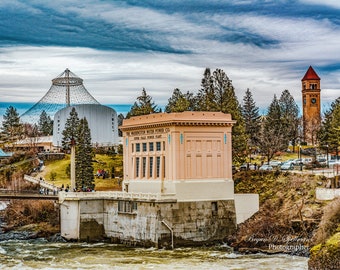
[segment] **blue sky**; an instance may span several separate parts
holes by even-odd
[[[340,2],[328,0],[320,1],[314,0],[288,1],[280,0],[246,1],[194,0],[190,1],[180,0],[163,1],[145,0],[110,1],[106,0],[60,0],[56,1],[36,0],[0,0],[0,102],[37,102],[50,88],[52,79],[68,68],[84,80],[85,87],[101,104],[132,104],[144,86],[157,105],[164,106],[175,88],[196,93],[200,86],[201,78],[206,67],[223,69],[232,81],[240,103],[247,88],[251,90],[258,107],[267,108],[275,93],[278,97],[284,89],[288,89],[299,105],[301,101],[301,79],[311,64],[321,78],[323,108],[328,106],[340,94]]]

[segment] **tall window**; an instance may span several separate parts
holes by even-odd
[[[142,143],[143,151],[144,152],[148,151],[147,150],[147,143]]]
[[[145,177],[146,175],[146,157],[143,157],[142,163],[143,161],[142,168],[142,177]]]
[[[156,177],[160,177],[160,157],[156,157]]]
[[[165,156],[163,156],[163,167],[162,165],[163,169],[163,178],[165,178]]]
[[[156,142],[156,151],[161,151],[161,142]]]
[[[139,173],[140,159],[138,156],[136,159],[136,170],[135,174],[136,172],[136,177],[139,177]]]
[[[149,157],[149,177],[152,178],[153,176],[153,157]]]
[[[140,152],[140,143],[136,143],[136,152]]]
[[[149,142],[149,150],[150,152],[154,151],[154,143],[153,142]]]

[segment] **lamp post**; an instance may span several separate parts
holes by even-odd
[[[251,147],[249,147],[249,160],[248,169],[250,169],[251,161]]]
[[[70,168],[71,180],[71,188],[70,186],[71,191],[74,191],[75,187],[75,156],[75,144],[76,146],[75,140],[73,137],[71,140],[71,164]]]
[[[302,164],[301,150],[301,145],[299,145],[298,154],[299,157],[300,171],[302,171],[302,167],[303,163]]]

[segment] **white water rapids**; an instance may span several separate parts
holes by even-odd
[[[97,270],[118,269],[159,269],[163,270],[172,269],[196,269],[217,270],[222,269],[235,270],[280,269],[284,270],[288,269],[293,270],[307,269],[307,262],[308,258],[283,255],[266,255],[262,254],[244,255],[229,252],[226,248],[222,247],[204,248],[180,248],[173,250],[166,250],[135,248],[129,248],[118,245],[102,243],[98,244],[76,243],[52,243],[40,239],[36,240],[16,241],[13,240],[0,242],[0,269],[93,269]]]

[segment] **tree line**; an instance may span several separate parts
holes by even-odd
[[[169,113],[173,112],[194,111],[217,111],[231,114],[233,120],[237,121],[233,127],[232,138],[233,143],[232,154],[234,163],[243,163],[252,151],[257,151],[266,156],[268,161],[279,151],[286,151],[291,142],[294,146],[302,137],[301,119],[299,116],[299,109],[293,97],[288,90],[284,90],[279,98],[275,95],[268,108],[266,115],[260,115],[259,111],[250,89],[246,90],[244,95],[242,105],[238,100],[232,82],[227,75],[221,68],[211,72],[210,68],[206,68],[201,79],[201,87],[196,94],[189,92],[183,93],[180,89],[175,88],[165,107],[165,112]],[[126,116],[126,118],[134,116],[162,112],[143,87],[142,93],[137,99]],[[124,115],[119,115],[120,121],[124,119]]]
[[[289,90],[284,90],[278,98],[275,94],[264,115],[260,114],[250,89],[246,89],[242,102],[238,100],[232,82],[222,69],[211,70],[206,67],[201,80],[201,88],[195,93],[188,91],[183,93],[180,89],[175,88],[164,109],[165,113],[189,111],[218,111],[231,114],[233,119],[237,121],[233,128],[233,163],[243,163],[252,151],[256,151],[267,157],[267,161],[272,159],[276,152],[285,151],[291,143],[294,149],[297,144],[303,144],[302,127],[302,120],[299,114],[299,108]],[[53,131],[53,121],[44,110],[40,116],[38,124],[32,125],[20,123],[20,118],[15,108],[11,106],[5,112],[1,134],[1,141],[12,141],[22,136],[34,136],[51,135]],[[338,98],[324,115],[320,130],[317,130],[317,138],[320,146],[338,152],[340,129],[340,98]],[[119,114],[118,119],[120,125],[124,118],[129,118],[135,116],[162,112],[161,108],[155,103],[144,87],[141,94],[137,97],[126,116]]]

